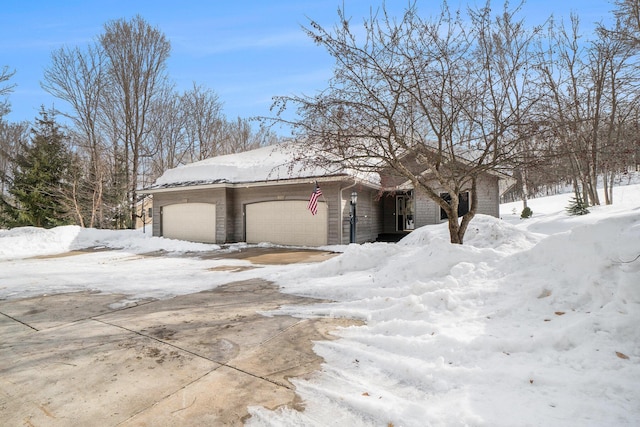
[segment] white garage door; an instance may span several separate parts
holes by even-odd
[[[246,239],[248,243],[255,243],[268,242],[276,244],[303,246],[321,246],[327,244],[327,207],[325,202],[319,202],[317,214],[313,216],[307,208],[308,201],[272,201],[250,204],[246,206]]]
[[[162,233],[164,237],[168,238],[208,243],[216,243],[216,205],[208,203],[183,203],[164,206],[162,209]]]

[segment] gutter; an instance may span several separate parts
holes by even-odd
[[[348,177],[348,175],[331,175],[333,176],[308,177],[278,180],[258,181],[233,183],[229,182],[217,183],[186,185],[174,184],[169,186],[156,188],[148,188],[138,189],[137,192],[141,194],[151,194],[167,192],[185,191],[220,188],[245,188],[271,186],[299,184],[305,184],[309,183],[334,181],[338,178]]]
[[[150,194],[179,191],[185,191],[220,188],[244,188],[285,185],[300,184],[305,184],[317,182],[333,182],[342,178],[349,178],[355,182],[345,189],[350,188],[359,183],[371,188],[380,189],[380,185],[368,181],[360,180],[352,176],[345,174],[340,175],[325,175],[317,177],[305,177],[289,179],[260,181],[254,181],[234,183],[229,182],[186,185],[174,184],[169,186],[156,188],[144,188],[136,190],[140,194]]]

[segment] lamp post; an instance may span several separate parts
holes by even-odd
[[[350,207],[350,243],[356,243],[356,212],[357,196],[357,192],[353,191],[351,194]]]

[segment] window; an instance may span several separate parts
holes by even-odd
[[[469,206],[470,194],[468,191],[459,194],[458,217],[465,215],[469,210]],[[440,196],[444,199],[449,203],[451,199],[449,193],[440,193]],[[445,211],[440,207],[440,219],[443,220],[447,219],[448,217]]]

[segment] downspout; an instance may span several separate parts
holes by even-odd
[[[344,204],[341,202],[344,200],[343,195],[343,191],[350,189],[356,186],[356,184],[355,179],[352,184],[346,187],[340,189],[340,200],[341,204],[340,215],[341,220],[340,221],[340,245],[344,244],[343,241],[343,228],[344,210]]]

